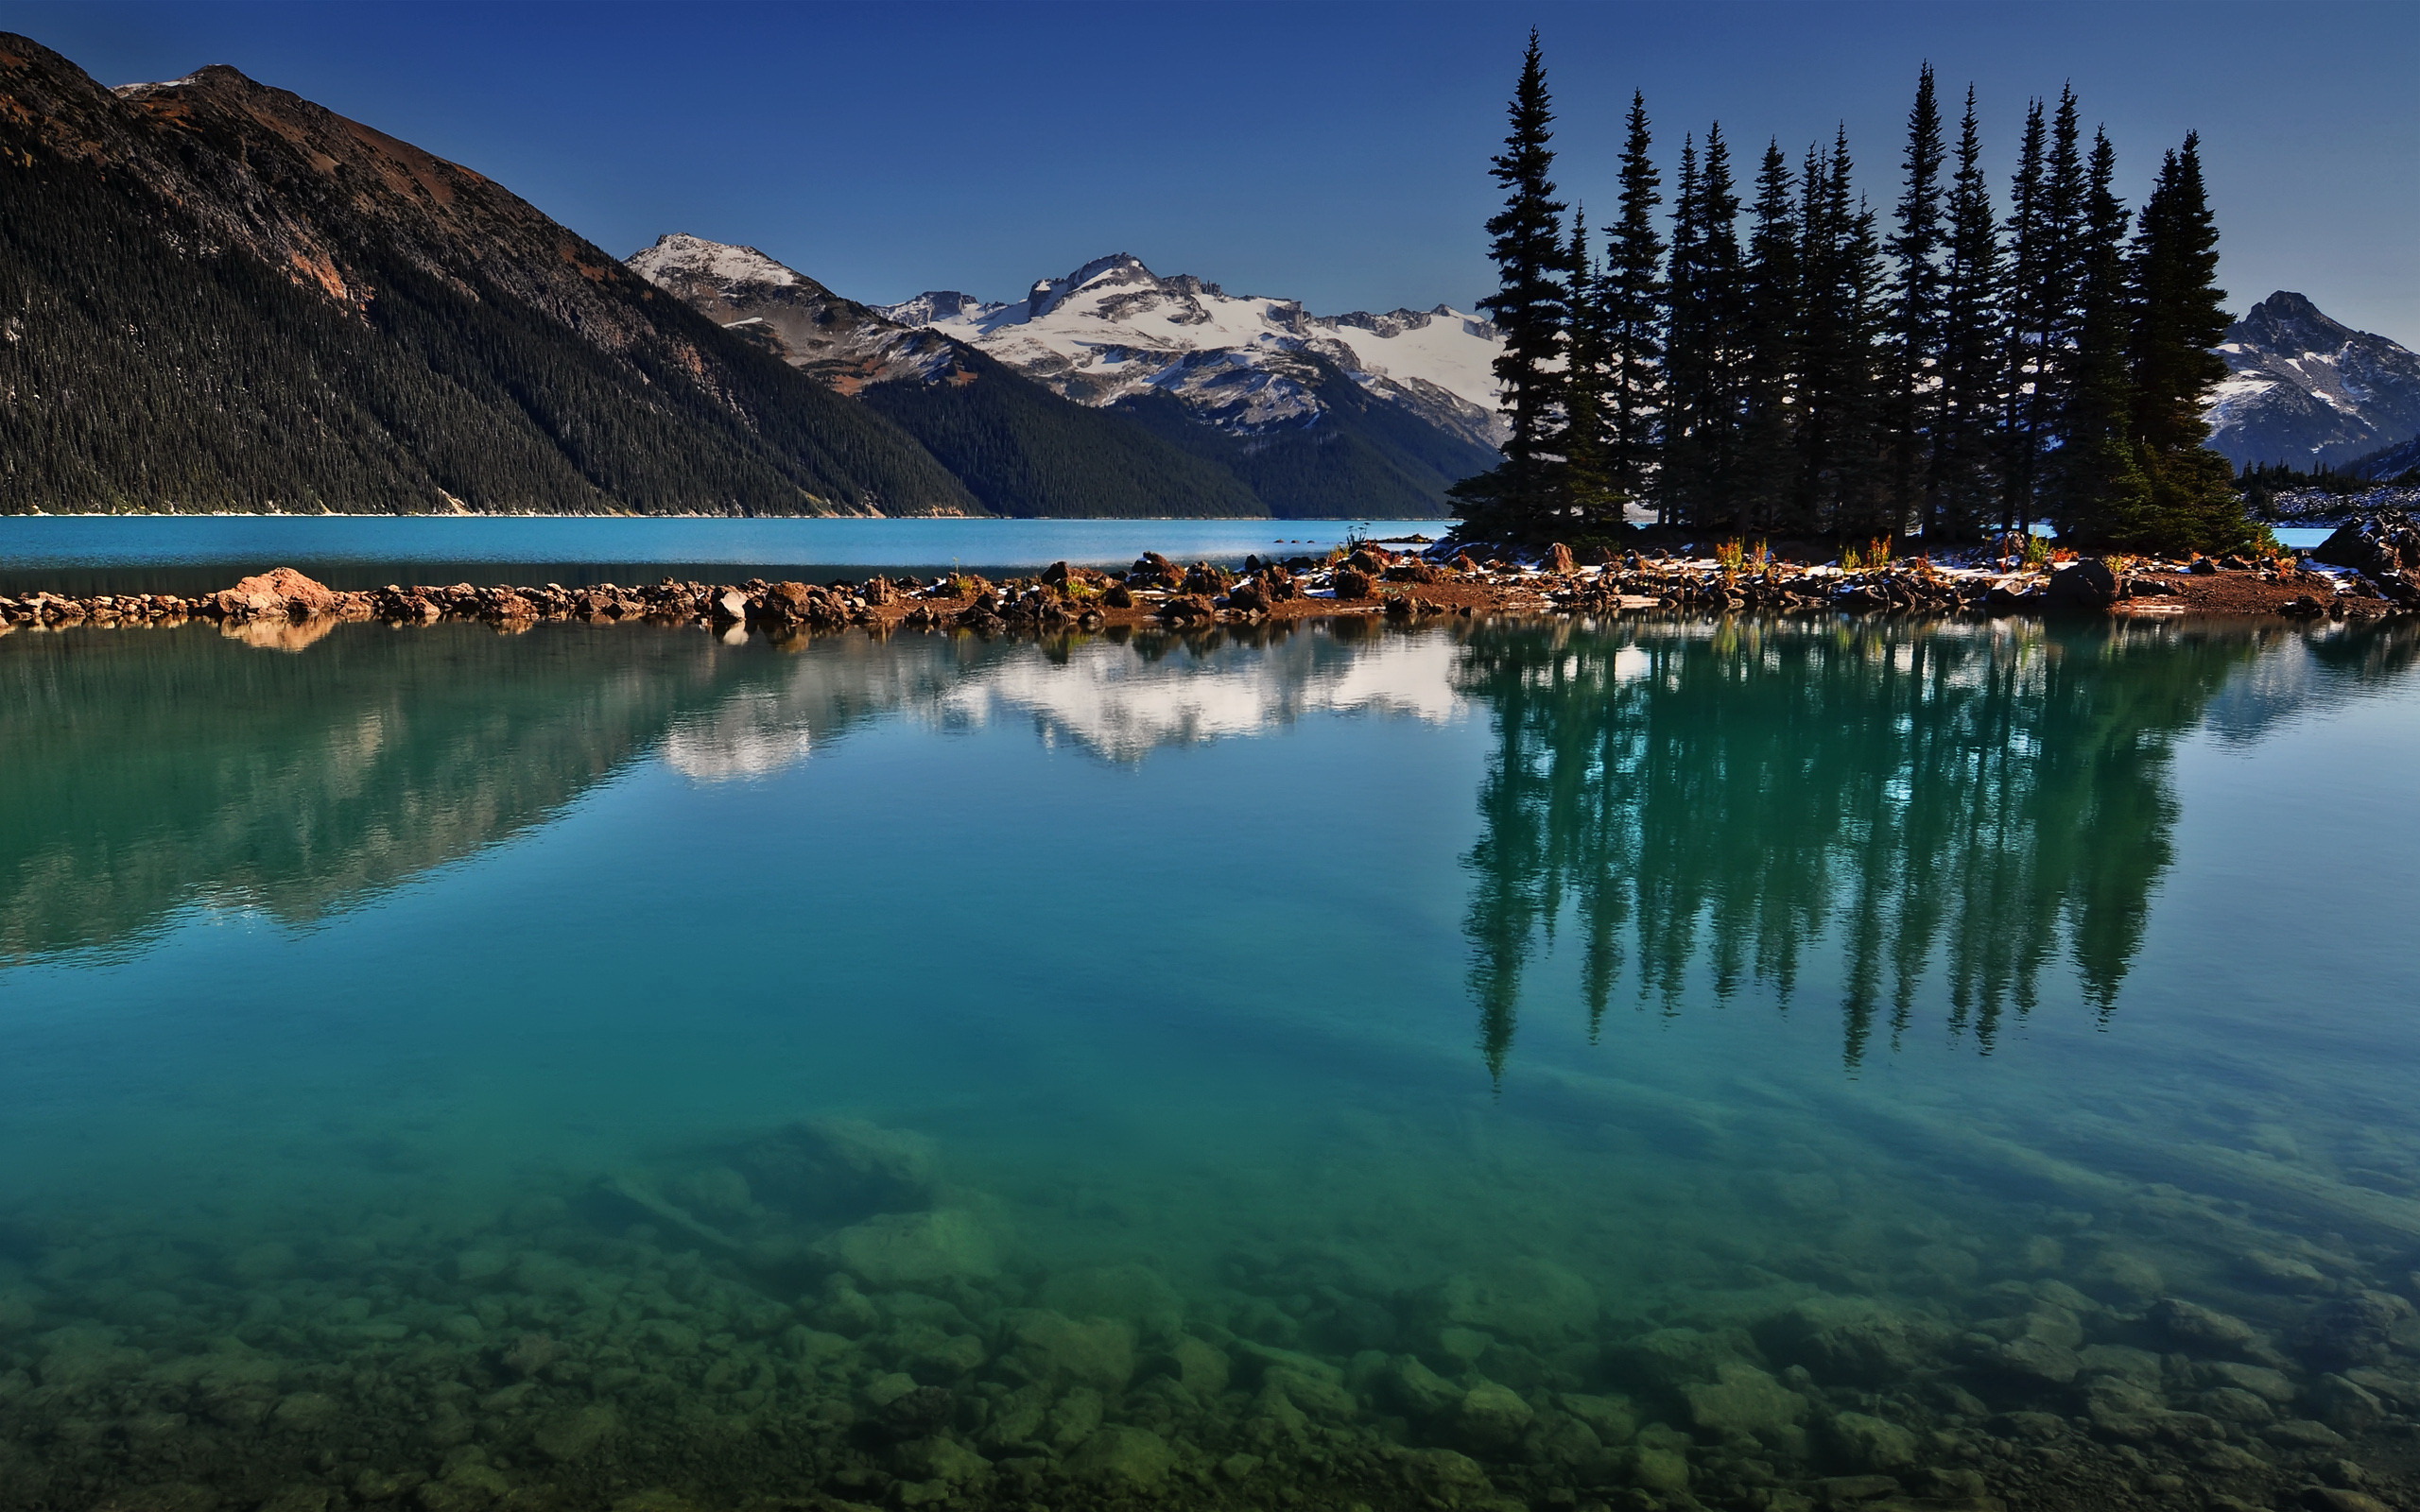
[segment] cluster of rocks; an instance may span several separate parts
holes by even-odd
[[[1185,1296],[1154,1269],[1129,1263],[1046,1266],[1021,1254],[987,1197],[943,1181],[925,1141],[859,1123],[828,1119],[604,1179],[580,1194],[533,1197],[467,1233],[395,1217],[237,1240],[219,1250],[57,1217],[14,1225],[0,1269],[0,1506],[479,1512],[596,1506],[652,1512],[761,1502],[769,1486],[804,1507],[1434,1506],[1490,1509],[1996,1512],[2006,1505],[2386,1508],[2420,1493],[2393,1469],[2420,1415],[2420,1321],[2408,1298],[2289,1255],[2252,1257],[2276,1300],[2255,1319],[2166,1294],[2156,1268],[2118,1250],[2072,1276],[1984,1280],[1967,1250],[1915,1258],[1960,1284],[1930,1296],[1847,1297],[1802,1284],[1714,1318],[1627,1312],[1563,1264],[1512,1252],[1408,1292],[1371,1291],[1318,1257],[1236,1259],[1225,1285]],[[2060,1244],[2039,1237],[2017,1250],[2054,1262]]]
[[[2340,527],[2311,554],[2319,561],[2354,570],[2371,584],[2378,594],[2407,608],[2420,608],[2420,522],[2405,509],[2392,507],[2358,515]]]
[[[1146,553],[1126,571],[1108,572],[1059,562],[1038,576],[995,584],[970,573],[900,583],[882,576],[821,585],[754,578],[731,586],[671,580],[641,587],[394,586],[348,593],[283,567],[214,593],[0,597],[0,626],[169,625],[201,618],[233,627],[378,621],[398,626],[476,620],[510,631],[547,621],[639,622],[786,635],[847,627],[966,629],[984,634],[1062,632],[1153,624],[1181,630],[1285,619],[1376,613],[1403,622],[1441,614],[1562,612],[1596,616],[1635,611],[1905,613],[1933,616],[2184,609],[2313,617],[2420,610],[2420,526],[2400,511],[2381,511],[2346,524],[2313,558],[2350,571],[2331,576],[2290,558],[2114,558],[2012,566],[1940,564],[1920,558],[1862,569],[1603,549],[1584,567],[1567,545],[1552,545],[1533,563],[1475,557],[1449,544],[1415,556],[1369,542],[1322,558],[1246,559],[1241,571]]]

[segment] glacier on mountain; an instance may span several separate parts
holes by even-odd
[[[1491,365],[1502,346],[1492,324],[1443,304],[1431,310],[1314,317],[1296,300],[1227,294],[1219,285],[1187,275],[1161,277],[1129,253],[1093,259],[1064,278],[1037,280],[1022,301],[987,302],[956,291],[932,291],[877,311],[901,325],[930,329],[962,339],[1083,404],[1105,405],[1156,391],[1172,396],[1197,419],[1242,436],[1315,421],[1327,405],[1318,392],[1331,370],[1463,441],[1494,448],[1506,435]]]

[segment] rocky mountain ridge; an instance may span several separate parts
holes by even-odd
[[[2283,463],[2301,469],[2342,467],[2420,438],[2420,355],[2384,336],[2354,330],[2325,316],[2304,295],[2278,290],[2229,328],[2217,351],[2230,369],[2205,413],[2213,431],[2209,444],[2238,466]]]
[[[953,345],[946,337],[910,328],[860,302],[847,299],[752,247],[715,242],[687,233],[668,233],[625,261],[630,269],[722,326],[845,393],[855,394],[868,383],[929,380],[947,367]]]
[[[633,255],[630,266],[722,326],[890,416],[929,444],[936,392],[962,392],[961,406],[1031,388],[1026,423],[1043,424],[1035,404],[1063,408],[1048,421],[1102,451],[1147,441],[1225,474],[1253,500],[1235,512],[1300,517],[1345,514],[1426,516],[1445,513],[1444,488],[1497,460],[1490,437],[1494,417],[1411,369],[1434,373],[1475,390],[1491,382],[1492,331],[1451,311],[1314,318],[1295,301],[1236,299],[1194,277],[1158,278],[1129,256],[1098,259],[1065,280],[1042,280],[1021,305],[987,304],[961,293],[939,290],[892,306],[865,306],[756,249],[675,232]],[[1336,332],[1389,355],[1401,377],[1362,359]],[[1005,442],[998,437],[962,449],[971,460],[998,456]],[[993,497],[946,447],[935,447],[982,498]]]
[[[1491,364],[1501,345],[1491,324],[1451,308],[1312,316],[1298,300],[1228,294],[1220,285],[1188,275],[1159,276],[1130,253],[1095,258],[1063,278],[1038,279],[1021,301],[989,303],[957,291],[932,291],[879,310],[894,321],[956,335],[1081,403],[1106,405],[1154,392],[1169,395],[1202,422],[1238,436],[1316,420],[1328,406],[1320,392],[1332,374],[1341,372],[1372,395],[1460,439],[1491,449],[1503,438]]]

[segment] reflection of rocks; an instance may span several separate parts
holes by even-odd
[[[231,618],[222,623],[221,634],[256,649],[300,652],[322,641],[346,622],[330,615],[317,615],[298,620],[276,616],[243,619]]]

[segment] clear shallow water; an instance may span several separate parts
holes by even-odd
[[[95,593],[195,593],[275,565],[292,565],[336,587],[352,590],[399,583],[650,583],[666,576],[727,578],[763,572],[817,582],[880,570],[1033,572],[1063,558],[1079,565],[1120,567],[1150,549],[1182,558],[1237,563],[1247,555],[1321,553],[1354,534],[1377,537],[1441,534],[1451,522],[1223,520],[633,519],[478,517],[25,516],[0,516],[0,587]]]
[[[738,644],[639,627],[341,628],[297,655],[254,649],[202,627],[0,637],[0,1504],[727,1506],[814,1492],[900,1504],[1546,1505],[1796,1507],[1880,1490],[2038,1506],[2272,1504],[2358,1476],[2395,1505],[2416,1374],[2408,1277],[2420,1243],[2410,907],[2420,869],[2402,778],[2420,713],[2409,632],[1805,621],[1014,644],[932,635]]]

